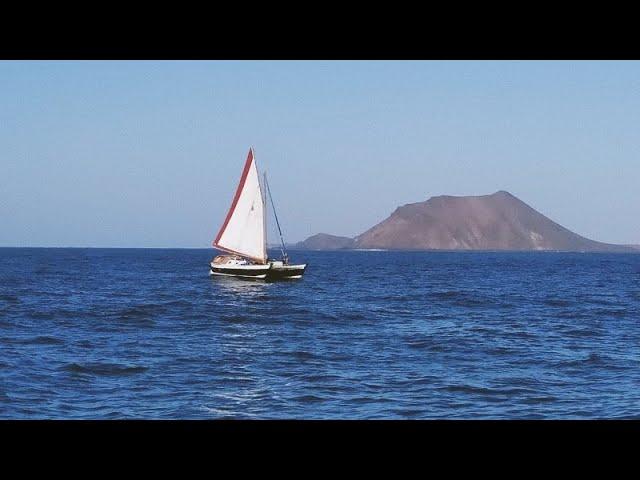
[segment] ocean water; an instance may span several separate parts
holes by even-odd
[[[103,249],[28,249],[0,248],[0,418],[112,419],[127,418],[215,419],[220,418],[296,418],[307,419],[640,418],[640,254],[382,252],[290,252],[292,260],[310,263],[303,280],[280,283],[209,277],[207,265],[213,250]]]

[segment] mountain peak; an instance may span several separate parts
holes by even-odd
[[[509,198],[510,197],[515,198],[511,193],[505,190],[500,190],[494,193],[490,195],[492,196],[499,197],[505,197]]]
[[[485,198],[501,198],[518,199],[514,195],[509,192],[505,190],[500,190],[490,194],[471,196],[442,195],[433,196],[427,199],[425,203],[431,201],[444,201],[448,200],[469,199],[476,198],[480,199]]]

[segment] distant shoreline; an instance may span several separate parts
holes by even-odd
[[[640,248],[631,246],[629,251],[601,251],[589,250],[585,251],[571,250],[505,250],[463,249],[312,249],[292,248],[288,250],[295,251],[322,252],[390,252],[397,253],[401,252],[414,253],[426,252],[431,253],[574,253],[589,254],[593,253],[602,254],[636,254],[640,253]]]

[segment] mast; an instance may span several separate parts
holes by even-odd
[[[267,196],[265,184],[266,184],[266,170],[264,173],[264,178],[263,185],[261,189],[263,208],[263,230],[265,261],[268,261],[267,238],[267,207],[266,196]],[[253,151],[253,146],[252,149]]]
[[[281,242],[281,250],[283,258],[284,259],[288,258],[285,249],[285,245],[280,225],[278,219],[273,199],[269,186],[265,171],[264,176],[264,181],[266,189],[266,194],[268,193],[274,213],[274,218],[275,218]]]

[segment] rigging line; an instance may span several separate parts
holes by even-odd
[[[284,259],[286,255],[285,250],[285,245],[280,225],[278,219],[272,195],[269,186],[267,179],[266,172],[264,174],[264,179],[267,192],[271,202],[272,207],[274,212],[274,216],[280,237],[281,243],[281,251]]]

